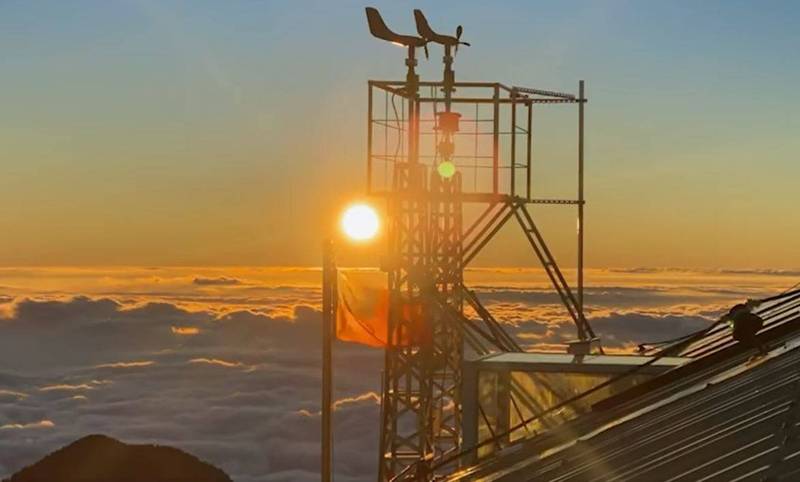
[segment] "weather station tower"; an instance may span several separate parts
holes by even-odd
[[[464,420],[464,362],[501,352],[523,352],[520,346],[465,283],[464,270],[511,219],[515,220],[577,331],[577,339],[566,349],[577,356],[603,351],[583,313],[584,189],[583,129],[585,98],[583,80],[574,94],[488,82],[457,81],[454,69],[456,54],[470,45],[462,40],[463,27],[458,26],[453,36],[435,32],[420,9],[413,11],[417,34],[403,35],[390,30],[376,9],[369,7],[365,10],[371,35],[405,49],[405,80],[369,80],[368,89],[366,193],[385,212],[386,244],[380,268],[386,273],[388,300],[384,367],[382,385],[378,480],[430,480],[459,464],[446,460],[468,448],[464,428],[474,426],[475,420]],[[532,190],[534,108],[542,104],[577,105],[577,164],[576,196],[571,199],[536,198]],[[568,283],[529,207],[537,204],[560,205],[577,210],[576,274],[575,289]],[[416,70],[421,53],[427,61],[430,49],[442,47],[443,74],[441,80],[421,80]],[[329,267],[323,309],[329,339],[336,314],[336,294]],[[323,421],[323,480],[330,469],[330,451],[324,450],[330,439],[330,417]],[[331,400],[323,401],[323,417]]]

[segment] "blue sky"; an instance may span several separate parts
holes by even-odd
[[[0,264],[315,264],[319,240],[342,203],[363,188],[365,79],[402,77],[401,52],[368,37],[361,2],[4,1],[0,3],[0,53],[4,87],[0,92],[0,157],[6,173],[0,178],[0,212],[15,228],[0,244]],[[793,90],[800,77],[793,49],[798,45],[800,6],[791,2],[374,2],[397,31],[413,31],[412,8],[422,7],[435,27],[448,31],[461,23],[472,46],[461,51],[456,65],[458,77],[571,91],[582,77],[588,83],[587,142],[589,263],[595,265],[796,266],[800,259],[794,248],[800,225],[792,207],[796,204],[798,100]],[[497,251],[486,255],[487,264],[518,264],[523,260]],[[439,53],[419,67],[423,77],[439,77]],[[553,228],[553,244],[566,244],[569,234]]]

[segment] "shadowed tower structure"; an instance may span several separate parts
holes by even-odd
[[[389,29],[375,8],[365,9],[371,34],[406,49],[406,77],[404,81],[369,80],[367,193],[386,202],[388,245],[381,267],[388,273],[390,307],[382,393],[379,480],[389,480],[413,473],[416,479],[428,479],[437,460],[462,449],[461,388],[463,359],[501,351],[522,351],[463,281],[463,270],[510,219],[515,218],[578,330],[578,341],[570,347],[574,352],[589,352],[600,347],[582,313],[583,161],[582,151],[583,83],[578,96],[557,92],[506,86],[496,82],[456,82],[452,64],[459,47],[470,45],[461,41],[462,27],[457,27],[455,36],[436,34],[421,11],[413,11],[418,35],[400,35]],[[535,199],[531,187],[533,105],[546,103],[579,105],[579,187],[576,199]],[[578,206],[578,293],[569,287],[527,206],[534,203]],[[419,48],[427,59],[429,44],[441,45],[444,51],[442,80],[421,82],[416,72]]]

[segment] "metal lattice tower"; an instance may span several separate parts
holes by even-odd
[[[382,393],[379,480],[389,480],[413,473],[414,479],[425,480],[432,476],[429,469],[437,460],[462,449],[461,412],[462,363],[466,354],[482,355],[494,351],[522,351],[463,281],[463,270],[510,219],[515,218],[578,330],[578,349],[588,351],[596,339],[583,314],[582,284],[583,216],[583,83],[578,96],[558,92],[504,86],[495,82],[456,82],[452,66],[462,30],[459,26],[455,37],[433,33],[421,12],[415,11],[419,36],[398,35],[387,28],[376,9],[366,9],[372,35],[407,48],[405,81],[369,81],[367,193],[386,201],[388,244],[382,267],[388,274],[390,309]],[[532,117],[535,104],[577,104],[579,108],[579,186],[577,199],[535,199],[532,190]],[[533,204],[558,204],[578,206],[578,291],[573,293],[527,206]],[[424,48],[427,57],[429,42],[444,46],[444,71],[442,81],[421,82],[416,74],[417,49]],[[456,152],[456,144],[473,146],[472,156]],[[477,209],[477,215],[467,216],[467,204]]]
[[[461,178],[457,174],[450,179],[442,179],[434,172],[428,184],[425,165],[402,163],[395,170],[395,194],[390,202],[389,216],[391,253],[395,253],[397,264],[389,272],[391,300],[389,339],[396,342],[418,334],[416,342],[408,346],[390,346],[386,349],[384,379],[381,442],[381,480],[396,475],[409,465],[458,448],[461,428],[460,407],[461,366],[463,354],[463,332],[451,318],[448,307],[458,313],[462,312],[461,227],[462,209],[458,194]],[[420,311],[403,309],[408,306],[419,307]],[[420,314],[425,326],[419,327]]]

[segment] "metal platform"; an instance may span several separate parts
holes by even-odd
[[[464,362],[462,396],[464,446],[471,446],[479,444],[502,433],[507,433],[494,444],[486,444],[462,462],[472,462],[492,455],[496,449],[554,427],[591,410],[593,403],[619,393],[684,364],[691,359],[678,357],[664,357],[657,359],[645,356],[621,355],[576,355],[557,353],[511,352],[489,355],[478,360]],[[645,365],[635,377],[628,377],[611,384],[589,397],[585,397],[563,406],[547,416],[524,424],[515,430],[509,429],[581,393],[632,369]]]
[[[598,481],[615,480],[638,481],[733,481],[800,480],[800,439],[797,425],[800,420],[800,292],[793,292],[760,307],[758,313],[765,318],[765,326],[759,333],[759,340],[770,348],[764,357],[753,357],[755,350],[732,340],[729,327],[722,325],[679,350],[683,356],[692,355],[691,360],[631,389],[592,405],[592,411],[571,421],[499,450],[489,459],[454,472],[447,480],[538,481]]]

